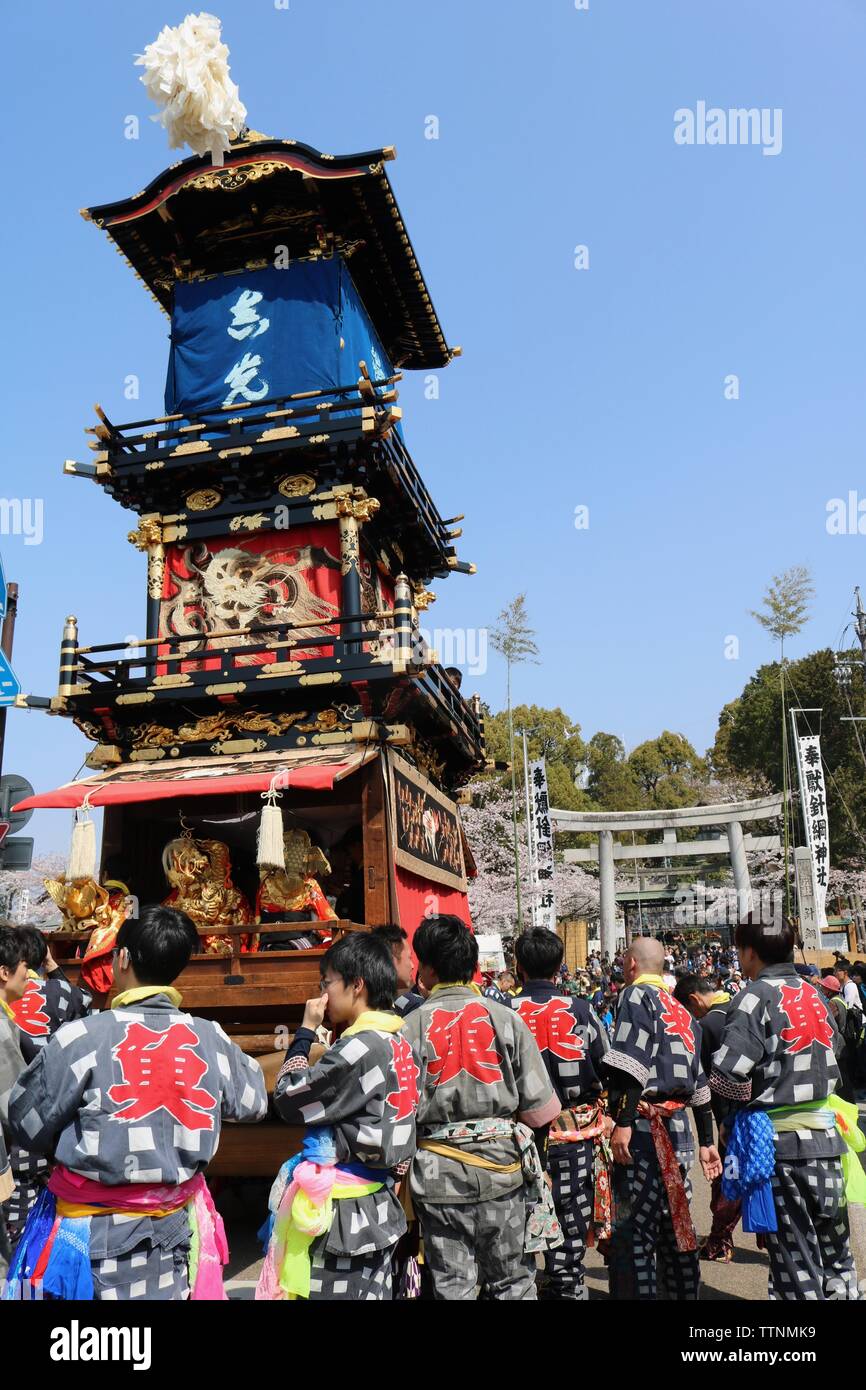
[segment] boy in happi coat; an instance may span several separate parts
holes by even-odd
[[[86,1015],[90,1006],[90,997],[70,983],[51,955],[43,933],[30,925],[15,928],[28,969],[27,984],[22,998],[12,1006],[12,1014],[21,1032],[22,1050],[28,1062],[63,1023]]]
[[[258,1063],[241,1052],[216,1023],[180,1012],[181,994],[171,986],[199,944],[195,928],[185,913],[153,905],[120,926],[114,952],[114,974],[118,992],[110,1010],[64,1024],[39,1052],[13,1088],[8,1114],[15,1141],[56,1161],[49,1182],[31,1214],[10,1269],[10,1297],[20,1296],[24,1280],[55,1298],[109,1300],[224,1299],[221,1269],[227,1258],[224,1233],[202,1174],[218,1148],[222,1119],[249,1122],[263,1118],[268,1106],[264,1079]]]
[[[27,968],[18,934],[10,927],[0,927],[0,1257],[10,1255],[9,1215],[16,1189],[16,1185],[9,1158],[12,1145],[8,1122],[8,1114],[10,1094],[25,1064],[20,1045],[20,1034],[12,1016],[12,1009],[22,996],[27,985]]]
[[[545,1260],[549,1294],[555,1299],[575,1301],[587,1299],[583,1267],[588,1234],[593,1228],[596,1240],[610,1236],[609,1135],[614,1123],[604,1112],[602,1064],[610,1046],[606,1030],[587,1000],[566,995],[558,983],[564,948],[559,935],[542,927],[523,932],[516,938],[515,952],[523,989],[510,1002],[535,1039],[561,1107],[548,1133],[547,1168],[551,1178],[554,1205],[564,1233],[563,1246],[547,1252]]]
[[[373,928],[371,935],[386,942],[391,950],[397,974],[397,986],[398,992],[393,1005],[394,1010],[402,1019],[406,1017],[423,1003],[423,996],[416,988],[416,968],[408,935],[403,928],[394,924],[387,924]]]
[[[626,950],[623,962],[625,987],[619,998],[610,1052],[606,1056],[610,1112],[616,1124],[612,1133],[614,1217],[609,1263],[611,1297],[653,1299],[662,1273],[669,1293],[679,1299],[698,1299],[699,1271],[696,1239],[689,1206],[691,1189],[688,1175],[695,1153],[686,1107],[692,1108],[699,1140],[700,1164],[708,1181],[721,1172],[721,1162],[713,1138],[710,1090],[701,1064],[699,1027],[663,983],[664,947],[656,939],[639,937]]]
[[[313,1301],[391,1300],[394,1249],[408,1225],[396,1188],[414,1153],[418,1072],[409,1045],[401,1035],[402,1020],[391,1010],[398,982],[390,943],[368,934],[351,933],[332,946],[322,959],[322,995],[306,1003],[302,1026],[297,1031],[274,1089],[274,1106],[285,1122],[307,1126],[302,1155],[283,1167],[270,1196],[272,1220],[267,1255],[256,1294],[259,1299],[307,1298]],[[309,1054],[326,1015],[333,1029],[343,1029],[334,1045],[311,1067]]]
[[[27,967],[27,983],[22,997],[11,1005],[12,1018],[18,1029],[18,1038],[24,1059],[28,1063],[64,1022],[85,1016],[89,1008],[89,997],[69,982],[51,955],[43,933],[31,925],[15,928]],[[18,1240],[31,1210],[47,1180],[50,1165],[47,1159],[16,1144],[11,1144],[9,1156],[16,1188],[7,1208],[7,1232],[13,1244]]]
[[[737,925],[735,937],[740,963],[747,982],[728,1005],[722,1043],[714,1057],[710,1083],[713,1091],[739,1109],[768,1114],[773,1127],[776,1159],[771,1179],[778,1231],[763,1235],[770,1261],[770,1298],[781,1300],[857,1299],[857,1281],[849,1243],[849,1222],[841,1157],[847,1149],[831,1098],[840,1078],[834,1047],[840,1044],[829,1006],[818,990],[798,974],[792,962],[794,934],[788,922],[766,924],[750,919]],[[734,1127],[731,1117],[726,1124],[729,1137]]]
[[[535,1299],[535,1251],[563,1241],[542,1175],[532,1131],[544,1131],[562,1110],[530,1030],[510,1007],[482,997],[473,982],[478,960],[477,941],[459,918],[445,915],[424,920],[413,937],[420,979],[429,996],[407,1019],[403,1028],[420,1068],[417,1153],[411,1169],[411,1194],[420,1222],[425,1261],[436,1300],[472,1299],[480,1283],[491,1300]]]

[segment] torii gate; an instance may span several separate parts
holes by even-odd
[[[739,902],[750,901],[751,887],[746,851],[777,851],[780,847],[779,836],[745,837],[742,828],[744,823],[774,819],[781,815],[782,795],[777,794],[758,799],[710,806],[691,806],[662,810],[577,812],[551,809],[550,818],[553,831],[598,834],[598,845],[563,852],[566,862],[599,862],[601,951],[613,956],[616,946],[615,860],[659,859],[712,854],[728,854]],[[723,826],[727,837],[680,841],[675,836],[680,828]],[[614,833],[660,831],[666,836],[657,843],[628,845],[614,840]]]

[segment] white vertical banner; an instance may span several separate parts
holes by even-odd
[[[827,928],[825,905],[829,873],[829,827],[824,776],[819,735],[797,736],[797,756],[803,818],[811,861],[813,889],[813,908],[814,930],[817,934],[820,949],[820,933]]]
[[[533,925],[555,931],[557,922],[554,886],[554,850],[545,762],[542,758],[529,764],[529,786],[532,803],[530,809],[530,828],[535,851],[532,872],[532,884],[533,890],[532,915]]]

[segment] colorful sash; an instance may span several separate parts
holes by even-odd
[[[688,1198],[680,1166],[663,1119],[686,1107],[684,1102],[672,1100],[653,1102],[641,1100],[637,1113],[650,1121],[651,1135],[668,1200],[677,1247],[680,1252],[688,1252],[697,1250],[697,1241],[691,1216]]]
[[[564,1236],[544,1174],[532,1130],[521,1123],[510,1119],[488,1119],[447,1124],[433,1130],[417,1144],[420,1149],[432,1151],[466,1165],[506,1174],[521,1171],[527,1200],[527,1212],[524,1239],[524,1252],[531,1253],[557,1248],[564,1243]],[[477,1142],[500,1137],[511,1137],[515,1141],[519,1156],[516,1162],[501,1165],[448,1142],[454,1140]]]
[[[304,1137],[302,1151],[282,1166],[272,1187],[269,1201],[270,1219],[261,1233],[267,1240],[266,1253],[255,1294],[256,1301],[272,1301],[308,1299],[310,1295],[311,1269],[310,1248],[314,1240],[330,1231],[334,1219],[334,1200],[370,1196],[391,1181],[389,1171],[369,1169],[359,1163],[337,1168],[334,1131],[328,1125],[309,1128]]]
[[[593,1214],[587,1238],[588,1245],[608,1240],[612,1232],[612,1208],[611,1171],[613,1159],[605,1124],[604,1102],[598,1101],[583,1105],[567,1108],[551,1124],[548,1142],[551,1147],[567,1143],[588,1142],[593,1143]]]
[[[125,1215],[158,1218],[185,1209],[192,1234],[188,1266],[191,1301],[226,1301],[221,1268],[228,1262],[228,1249],[223,1224],[202,1173],[177,1186],[137,1184],[110,1186],[83,1177],[58,1164],[29,1217],[10,1266],[2,1300],[19,1298],[23,1283],[42,1284],[43,1292],[61,1300],[94,1300],[90,1248],[90,1224],[93,1216]]]
[[[791,1132],[801,1128],[831,1132],[836,1127],[847,1146],[841,1157],[846,1199],[849,1204],[866,1204],[866,1175],[858,1156],[866,1147],[866,1138],[859,1126],[859,1111],[856,1105],[845,1101],[834,1092],[829,1097],[791,1107],[780,1107],[767,1111],[776,1133]]]

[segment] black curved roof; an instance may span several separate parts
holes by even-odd
[[[280,246],[294,259],[342,254],[384,346],[395,366],[411,369],[441,367],[460,351],[447,344],[384,167],[395,155],[392,147],[349,155],[327,155],[297,141],[272,139],[250,131],[233,143],[223,166],[213,166],[209,156],[188,158],[167,168],[139,193],[127,199],[82,210],[82,215],[104,229],[163,308],[169,312],[173,286],[177,281],[272,264]]]

